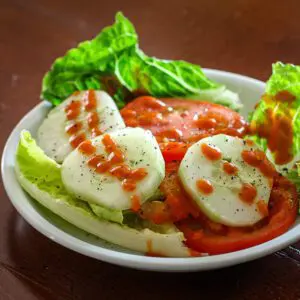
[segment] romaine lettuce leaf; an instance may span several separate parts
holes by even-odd
[[[257,135],[248,135],[244,137],[245,140],[249,140],[248,139],[253,141],[256,145],[260,147],[262,151],[266,152],[267,150],[267,143],[266,139],[262,138],[261,138]]]
[[[47,156],[45,154],[42,149],[38,147],[34,139],[33,139],[28,131],[23,131],[21,134],[20,141],[16,153],[16,160],[19,171],[26,179],[35,185],[41,190],[46,192],[54,198],[60,199],[75,207],[77,207],[89,214],[93,214],[87,203],[76,199],[67,192],[63,184],[61,177],[61,166]]]
[[[133,93],[140,93],[150,95],[157,97],[181,97],[211,101],[225,105],[237,110],[242,106],[240,101],[236,94],[228,91],[225,86],[217,83],[207,78],[200,66],[195,65],[184,61],[175,61],[163,60],[146,56],[141,50],[136,47],[132,47],[124,51],[117,60],[115,72],[117,77],[123,86]]]
[[[289,180],[295,184],[297,190],[298,198],[299,202],[300,200],[300,167],[297,163],[297,168],[294,168],[290,170],[289,171],[286,175],[286,176]],[[300,215],[300,206],[298,212]]]
[[[294,95],[298,98],[300,95],[300,67],[292,64],[285,64],[281,62],[277,62],[272,65],[272,75],[268,81],[266,87],[266,93],[276,96],[275,95],[279,92],[283,91],[287,91]]]
[[[132,23],[120,12],[116,14],[116,21],[113,25],[102,30],[93,40],[80,43],[77,48],[69,50],[65,56],[57,59],[52,66],[50,71],[46,74],[43,80],[41,98],[49,101],[56,105],[60,103],[76,90],[97,89],[107,89],[105,79],[113,73],[114,65],[114,61],[117,55],[125,49],[137,44],[138,38]]]
[[[104,219],[107,220],[121,224],[123,224],[123,214],[121,210],[116,210],[108,208],[106,208],[102,206],[94,204],[89,204],[91,208],[95,215],[99,217],[100,219]]]
[[[297,189],[297,192],[300,193],[300,181],[299,170],[299,166],[298,169],[294,169],[290,170],[286,176],[286,177],[294,183]],[[300,213],[300,208],[299,211]]]
[[[242,107],[241,103],[237,94],[227,90],[225,86],[214,82],[206,77],[199,66],[182,61],[170,61],[147,57],[138,47],[138,38],[133,25],[122,14],[118,12],[115,24],[106,28],[93,40],[81,43],[78,47],[67,52],[65,56],[56,60],[51,69],[44,77],[41,98],[49,101],[55,105],[60,103],[76,90],[99,89],[107,91],[115,100],[119,108],[123,107],[127,101],[138,95],[144,94],[160,97],[187,97],[193,99],[205,100],[225,105],[237,110]]]
[[[153,58],[146,56],[141,50],[136,47],[132,47],[126,51],[124,51],[117,61],[116,68],[116,74],[121,83],[129,90],[132,92],[140,90],[146,94],[150,94],[157,97],[194,95],[199,93],[203,90],[219,88],[220,86],[207,78],[202,71],[200,67],[183,61],[170,61]]]
[[[253,139],[260,145],[268,148],[267,153],[268,157],[276,164],[279,171],[292,169],[295,164],[300,158],[300,67],[289,64],[285,64],[278,62],[273,65],[273,71],[271,76],[266,85],[266,93],[262,97],[255,111],[251,114],[249,119],[250,123],[250,127],[256,134]],[[272,143],[272,147],[270,147],[270,138],[275,135],[279,136],[284,134],[288,135],[288,130],[292,130],[292,142],[290,146],[277,140],[277,144]],[[281,147],[288,149],[290,158],[288,162],[280,162],[276,155]],[[275,126],[279,121],[281,122],[278,129]],[[269,138],[269,144],[267,141]]]

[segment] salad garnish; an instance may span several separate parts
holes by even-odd
[[[268,241],[286,232],[295,221],[299,206],[297,187],[300,192],[300,141],[299,128],[300,67],[288,64],[275,63],[264,94],[250,116],[249,123],[236,111],[243,106],[238,95],[208,78],[199,66],[182,61],[169,61],[147,56],[139,47],[137,34],[131,22],[121,13],[117,13],[115,24],[102,30],[93,40],[84,42],[56,60],[44,78],[41,98],[52,103],[53,107],[38,129],[36,141],[27,130],[22,132],[16,154],[16,174],[21,185],[35,200],[56,214],[79,228],[110,242],[152,256],[189,257],[218,254],[245,249]]]

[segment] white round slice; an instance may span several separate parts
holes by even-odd
[[[130,192],[126,191],[122,188],[121,181],[108,172],[101,174],[96,173],[94,169],[89,167],[87,162],[91,157],[83,154],[77,149],[70,153],[68,157],[64,160],[62,167],[62,179],[66,188],[79,199],[98,204],[110,208],[123,210],[131,208],[131,197],[136,194],[140,199],[140,205],[148,199],[155,193],[165,175],[165,163],[156,140],[150,131],[139,128],[125,128],[125,129],[113,132],[109,134],[112,139],[117,145],[124,155],[125,159],[124,163],[132,169],[144,168],[147,173],[145,178],[137,182],[136,189]],[[103,136],[99,136],[91,140],[96,149],[96,154],[107,156],[102,140]]]
[[[38,143],[48,156],[60,163],[64,160],[67,155],[73,150],[69,142],[70,135],[66,133],[66,127],[76,122],[67,120],[65,109],[68,104],[73,101],[83,101],[86,95],[87,91],[83,91],[75,95],[73,95],[68,98],[58,106],[51,110],[47,117],[43,122],[38,130]],[[125,124],[113,99],[104,91],[95,91],[97,106],[96,110],[99,118],[99,124],[98,128],[103,132],[109,132],[120,129],[125,128]],[[88,113],[84,109],[84,105],[82,105],[80,114],[76,120],[81,122],[83,126],[81,130],[77,133],[85,133],[87,139],[91,138],[91,132],[88,127],[87,118]]]
[[[179,176],[184,188],[197,204],[204,213],[211,219],[222,224],[230,226],[248,226],[254,224],[263,218],[257,207],[257,201],[262,200],[268,205],[271,188],[270,180],[261,173],[258,168],[250,167],[242,158],[241,154],[243,150],[251,150],[260,149],[255,146],[250,146],[243,140],[239,138],[221,134],[202,139],[190,147],[181,163],[179,170]],[[239,196],[242,186],[245,182],[251,184],[257,189],[257,195],[252,204],[248,204],[242,201]],[[216,147],[221,151],[222,155],[221,159],[216,161],[208,160],[204,155],[201,149],[201,144],[206,144],[212,147]],[[201,179],[207,180],[213,185],[213,192],[209,194],[203,194],[197,187],[197,181]],[[223,169],[223,163],[229,161],[239,169],[236,176],[229,175]]]

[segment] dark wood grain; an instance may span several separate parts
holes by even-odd
[[[184,59],[206,67],[228,70],[265,80],[270,74],[272,62],[279,60],[300,64],[300,12],[298,0],[275,1],[247,0],[214,0],[104,1],[47,0],[43,1],[1,0],[0,5],[0,147],[1,151],[9,133],[20,118],[38,102],[42,76],[55,58],[80,41],[93,37],[102,27],[112,23],[115,12],[120,9],[133,21],[140,36],[140,45],[148,54],[171,59]],[[13,209],[0,183],[0,300],[61,299],[168,299],[267,299],[300,299],[300,243],[282,251],[259,260],[230,268],[212,272],[185,274],[161,274],[130,270],[102,263],[80,255],[53,243],[30,227]]]

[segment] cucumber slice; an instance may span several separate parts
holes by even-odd
[[[181,163],[179,170],[179,176],[184,188],[204,213],[211,219],[222,224],[232,226],[246,226],[254,224],[263,218],[257,206],[257,202],[261,200],[268,204],[271,188],[271,184],[270,179],[266,178],[258,169],[250,166],[243,160],[241,154],[243,150],[260,149],[256,146],[248,146],[246,142],[239,138],[221,134],[202,139],[191,147],[190,147]],[[252,204],[245,203],[240,199],[239,194],[243,185],[247,183],[253,185],[257,191],[257,195]],[[202,144],[206,144],[212,147],[216,147],[221,151],[222,155],[221,159],[214,161],[208,160],[204,155],[201,149]],[[208,180],[213,185],[213,192],[209,194],[205,194],[197,189],[197,181],[200,179]],[[223,170],[223,164],[229,161],[238,168],[237,175],[230,175]]]
[[[51,110],[47,117],[41,125],[38,131],[38,143],[48,156],[57,162],[61,163],[69,153],[73,150],[69,142],[70,135],[66,133],[66,127],[75,122],[67,120],[65,109],[68,104],[73,101],[82,101],[85,97],[86,91],[82,91],[76,95],[71,96],[58,106]],[[125,128],[125,124],[113,99],[104,91],[95,91],[97,106],[96,112],[97,112],[99,119],[99,124],[98,128],[103,132],[109,132],[120,129]],[[76,118],[76,122],[81,122],[83,126],[81,130],[77,133],[84,133],[87,138],[91,138],[91,132],[88,127],[87,118],[88,112],[85,111],[83,105],[81,108],[80,115]]]
[[[155,194],[159,186],[165,175],[165,163],[156,140],[150,131],[139,128],[127,128],[114,132],[110,134],[111,139],[116,143],[124,155],[125,159],[124,163],[132,169],[142,168],[146,170],[147,174],[145,178],[136,183],[136,189],[131,192],[123,190],[121,182],[118,178],[114,177],[108,172],[100,174],[96,173],[94,168],[89,167],[87,162],[90,158],[76,149],[64,160],[62,167],[62,179],[67,190],[78,198],[82,200],[97,204],[113,209],[125,210],[131,208],[132,196],[137,195],[140,200],[141,205]],[[96,149],[96,154],[108,157],[102,142],[103,135],[91,140]]]

